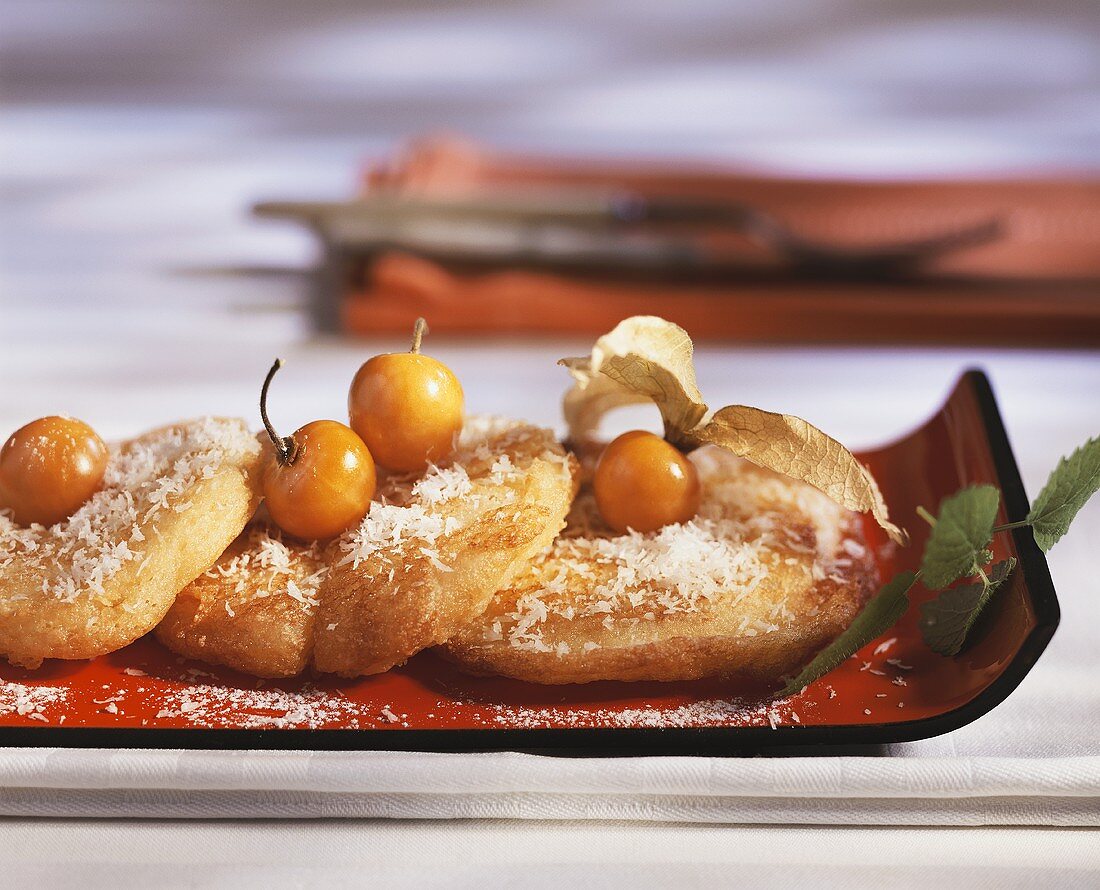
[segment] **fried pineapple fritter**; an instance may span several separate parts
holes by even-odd
[[[70,518],[51,527],[15,525],[8,514],[0,510],[0,654],[14,664],[34,669],[46,658],[84,659],[115,651],[150,631],[169,609],[178,592],[209,567],[241,531],[257,507],[259,446],[242,421],[207,418],[161,428],[112,448],[102,488]]]
[[[156,638],[169,649],[186,657],[222,665],[263,678],[293,677],[305,670],[311,657],[314,618],[320,585],[328,570],[321,547],[284,538],[269,522],[259,518],[230,546],[214,566],[185,588],[155,630]]]
[[[421,476],[383,476],[375,501],[360,526],[321,548],[280,541],[265,523],[240,538],[212,570],[184,590],[156,633],[159,640],[175,652],[265,677],[290,676],[301,672],[312,661],[317,670],[353,676],[384,671],[430,645],[438,644],[484,609],[493,593],[549,545],[563,525],[574,493],[574,464],[550,432],[523,423],[469,419],[454,455]]]
[[[584,683],[599,680],[689,680],[718,675],[772,682],[793,671],[847,627],[874,590],[876,574],[872,557],[863,541],[860,520],[809,486],[756,467],[719,449],[705,448],[693,454],[703,486],[703,503],[695,520],[647,534],[616,535],[602,524],[589,491],[577,498],[567,529],[550,551],[493,598],[488,610],[449,640],[443,652],[470,673],[502,675],[540,684]]]
[[[351,676],[379,673],[401,663],[420,650],[441,643],[485,609],[495,591],[527,568],[531,559],[548,548],[564,524],[574,493],[574,464],[550,431],[519,423],[476,419],[468,421],[456,450],[445,462],[418,479],[390,479],[359,528],[337,540],[331,573],[322,586],[314,634],[314,663],[317,670]]]

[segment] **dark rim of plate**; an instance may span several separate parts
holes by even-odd
[[[55,727],[0,727],[0,746],[238,750],[377,750],[446,752],[521,751],[559,756],[740,755],[766,751],[773,754],[840,753],[936,736],[967,725],[996,707],[1019,685],[1043,652],[1059,624],[1060,610],[1045,556],[1026,527],[1012,531],[1037,623],[1003,672],[973,699],[942,714],[911,721],[870,724],[680,728],[470,729],[411,730],[291,729],[258,730]],[[952,391],[968,384],[978,404],[1010,523],[1025,518],[1030,507],[988,377],[982,370],[966,370]]]

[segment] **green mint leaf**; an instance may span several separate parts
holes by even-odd
[[[833,670],[846,659],[894,625],[907,609],[909,602],[907,594],[915,582],[915,575],[911,572],[901,572],[892,579],[870,600],[845,631],[840,634],[833,642],[820,651],[784,689],[782,695],[792,695]]]
[[[993,529],[1000,498],[998,490],[991,485],[978,485],[966,488],[947,498],[941,503],[938,517],[925,548],[921,569],[925,585],[931,589],[942,589],[959,578],[973,574],[976,566],[982,564],[986,548],[992,539]]]
[[[1028,516],[1036,541],[1044,552],[1049,551],[1066,532],[1072,520],[1089,499],[1100,489],[1100,437],[1094,437],[1077,449],[1068,457],[1063,457],[1051,474],[1045,486],[1036,499]]]
[[[1016,565],[1016,560],[1011,557],[994,565],[989,574],[989,584],[984,581],[962,585],[946,590],[933,600],[922,604],[919,624],[924,641],[933,651],[945,656],[953,656],[962,649],[970,632],[979,616],[994,594]]]

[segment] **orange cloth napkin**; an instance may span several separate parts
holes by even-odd
[[[656,280],[520,268],[449,268],[433,260],[391,251],[369,257],[355,273],[341,312],[346,328],[363,334],[407,329],[418,314],[429,317],[435,332],[600,333],[630,314],[653,313],[675,320],[700,339],[785,342],[899,342],[1100,346],[1100,179],[881,181],[803,180],[749,175],[701,166],[557,160],[497,155],[459,141],[444,139],[417,143],[394,160],[369,167],[364,178],[366,191],[436,198],[470,197],[528,189],[627,189],[643,195],[729,199],[766,210],[803,236],[841,244],[872,244],[927,236],[996,218],[1004,223],[1004,235],[994,242],[961,250],[929,264],[910,280],[881,282],[805,280],[784,276],[761,248],[760,268],[773,274],[710,282]],[[751,257],[752,244],[737,245]]]

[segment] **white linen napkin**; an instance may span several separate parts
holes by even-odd
[[[866,757],[731,758],[656,757],[646,758],[560,758],[517,753],[445,754],[407,752],[278,752],[0,748],[0,816],[271,818],[375,817],[395,818],[600,819],[714,823],[1100,826],[1100,757],[1026,758],[888,758]]]

